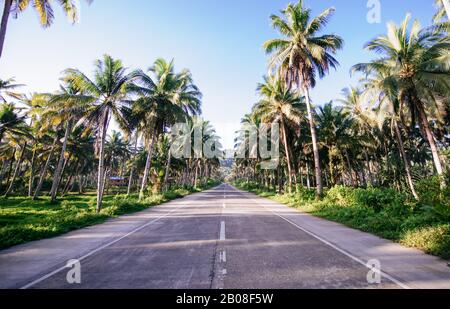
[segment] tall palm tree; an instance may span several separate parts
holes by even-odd
[[[359,99],[368,101],[369,105],[376,109],[379,116],[378,119],[378,125],[381,127],[386,119],[390,119],[392,128],[396,138],[400,155],[403,161],[404,168],[406,173],[406,177],[407,183],[415,199],[419,200],[419,196],[415,188],[414,182],[412,177],[410,160],[407,156],[402,135],[399,126],[399,119],[402,117],[399,102],[399,95],[396,83],[389,74],[385,74],[381,68],[378,72],[374,72],[364,80],[364,91],[363,96]]]
[[[110,121],[112,117],[119,123],[125,122],[124,111],[127,106],[128,89],[134,77],[133,73],[127,74],[120,60],[115,60],[110,55],[105,55],[102,60],[97,60],[95,66],[94,79],[90,79],[87,75],[76,69],[69,69],[65,71],[66,76],[65,79],[83,94],[71,98],[77,101],[77,110],[83,115],[78,124],[82,124],[89,130],[93,129],[96,133],[97,139],[96,147],[99,159],[98,169],[97,192],[97,212],[100,212],[102,205],[104,182],[105,168],[105,145],[107,133]]]
[[[53,23],[54,15],[52,4],[52,0],[4,0],[4,7],[0,27],[0,57],[1,59],[9,18],[12,13],[13,17],[17,18],[18,14],[22,12],[31,4],[38,14],[40,23],[44,28],[49,27]],[[70,21],[74,23],[79,19],[79,13],[76,4],[73,0],[57,0],[63,9]],[[90,4],[94,0],[85,0]]]
[[[155,143],[160,135],[169,127],[178,121],[182,121],[191,113],[199,113],[201,94],[192,82],[192,78],[189,71],[184,71],[178,74],[175,73],[173,61],[168,62],[163,59],[157,59],[149,71],[154,75],[154,79],[146,73],[141,70],[137,75],[140,82],[136,85],[131,87],[130,90],[139,96],[133,107],[136,114],[139,115],[139,130],[143,135],[146,142],[147,150],[147,158],[142,182],[140,190],[139,198],[143,200],[147,186],[153,153]]]
[[[329,34],[321,35],[319,33],[328,23],[334,11],[334,8],[329,8],[311,20],[311,10],[304,7],[303,0],[301,0],[296,4],[289,4],[286,9],[281,11],[281,16],[275,15],[271,15],[272,25],[284,38],[273,39],[265,42],[264,47],[267,53],[272,55],[270,62],[270,69],[278,68],[290,88],[296,86],[299,93],[304,96],[306,100],[314,154],[315,172],[317,187],[317,195],[321,197],[323,190],[319,151],[315,121],[314,112],[311,102],[310,93],[310,89],[314,87],[316,83],[316,75],[318,74],[321,78],[327,74],[330,68],[334,68],[338,65],[338,61],[332,56],[343,46],[343,41],[341,37]]]
[[[65,85],[61,85],[59,93],[51,96],[49,104],[47,108],[47,113],[52,113],[54,121],[65,122],[65,129],[59,158],[57,166],[55,170],[50,194],[51,198],[51,202],[55,202],[59,187],[64,164],[67,145],[69,137],[72,132],[74,124],[78,121],[81,115],[79,113],[77,104],[80,93],[79,89],[70,84]],[[61,111],[65,111],[62,114]]]
[[[287,136],[288,126],[298,126],[302,117],[302,107],[301,109],[302,100],[298,94],[294,94],[285,84],[283,81],[275,78],[266,78],[264,83],[258,85],[258,89],[263,99],[255,105],[253,112],[258,115],[263,123],[280,123],[280,133],[283,141],[288,170],[289,188],[289,192],[292,192],[293,180],[292,182],[293,173],[292,162],[290,153],[291,153]]]
[[[447,34],[437,32],[433,29],[422,29],[416,20],[408,32],[408,28],[411,17],[409,13],[399,27],[393,23],[388,23],[388,34],[374,39],[366,44],[366,49],[379,53],[383,57],[369,63],[362,63],[354,66],[354,70],[362,71],[368,74],[378,71],[383,71],[386,79],[395,84],[398,89],[398,97],[401,104],[409,110],[414,123],[417,119],[420,127],[431,148],[434,164],[438,175],[443,176],[444,172],[435,138],[427,114],[436,109],[439,102],[436,98],[439,93],[448,93],[450,83],[450,43]],[[443,187],[446,182],[442,181]]]

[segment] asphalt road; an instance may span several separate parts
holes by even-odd
[[[151,288],[203,289],[296,288],[399,288],[398,284],[384,277],[381,284],[368,284],[367,277],[369,270],[366,266],[272,212],[255,197],[224,184],[212,190],[198,194],[195,199],[173,209],[135,231],[131,232],[115,242],[89,252],[80,260],[81,270],[81,284],[68,284],[66,277],[69,269],[60,269],[35,279],[26,288],[61,288],[65,289],[80,288],[84,289],[97,288]]]

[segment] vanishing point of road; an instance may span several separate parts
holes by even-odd
[[[368,234],[345,227],[339,224],[316,218],[291,208],[237,189],[226,183],[216,188],[134,214],[120,217],[99,225],[78,230],[61,236],[20,245],[0,252],[0,288],[48,288],[69,289],[73,288],[206,289],[262,289],[343,288],[450,288],[450,269],[445,261]],[[65,264],[72,259],[79,259],[81,268],[81,284],[69,284],[66,277],[69,270]],[[374,276],[373,260],[381,267],[381,283],[377,284],[368,281],[368,277]]]

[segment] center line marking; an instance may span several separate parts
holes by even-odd
[[[226,204],[224,202],[223,204],[223,208],[225,209],[226,208]]]
[[[226,239],[225,232],[225,222],[223,221],[221,222],[220,233],[220,240],[223,241]]]

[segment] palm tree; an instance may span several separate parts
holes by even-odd
[[[72,132],[74,124],[80,117],[77,104],[80,93],[78,89],[69,83],[66,85],[61,85],[59,93],[51,96],[49,104],[47,108],[47,113],[52,113],[52,117],[54,121],[65,122],[65,131],[60,154],[57,166],[55,170],[50,194],[51,198],[51,202],[55,202],[58,191],[60,185],[61,177],[65,160],[65,154],[69,137]],[[61,111],[65,111],[62,114]]]
[[[157,59],[149,71],[155,76],[155,81],[146,73],[141,71],[135,75],[139,77],[139,84],[131,87],[130,90],[139,96],[133,107],[135,112],[140,120],[138,126],[143,135],[146,142],[147,150],[147,158],[142,182],[140,190],[139,198],[143,200],[147,186],[155,142],[156,142],[160,134],[177,121],[182,121],[188,116],[187,112],[193,113],[199,111],[201,94],[192,82],[191,74],[187,70],[177,75],[174,71],[174,61],[168,62],[163,59]]]
[[[378,125],[381,127],[386,119],[390,119],[392,128],[396,138],[400,155],[403,161],[407,183],[415,199],[419,200],[419,196],[416,190],[412,176],[410,162],[405,149],[403,140],[399,126],[399,120],[401,116],[400,106],[398,98],[399,96],[397,86],[395,82],[389,74],[385,74],[381,69],[377,72],[374,71],[364,82],[364,96],[359,99],[369,101],[369,106],[375,107],[378,103],[377,111],[379,115],[378,120]]]
[[[104,182],[105,168],[105,147],[106,137],[110,121],[112,117],[119,123],[125,122],[124,111],[127,105],[128,88],[134,77],[134,74],[126,74],[126,70],[123,66],[121,61],[113,59],[111,56],[105,55],[102,60],[97,60],[95,66],[94,79],[90,79],[83,73],[76,69],[69,69],[65,71],[66,75],[65,80],[71,84],[83,94],[71,98],[76,101],[77,110],[83,115],[78,124],[83,124],[88,130],[92,129],[96,132],[97,140],[96,148],[99,156],[97,188],[97,212],[100,212],[102,205]]]
[[[357,64],[353,69],[370,74],[377,71],[383,71],[386,76],[384,78],[394,84],[398,89],[398,97],[401,104],[409,109],[413,123],[418,119],[418,123],[431,148],[434,164],[438,175],[442,177],[444,172],[435,138],[431,128],[427,114],[436,109],[439,102],[436,98],[439,93],[445,93],[449,90],[450,43],[446,34],[427,29],[421,29],[420,24],[416,20],[408,32],[408,26],[411,17],[409,13],[399,27],[392,23],[388,23],[388,35],[379,37],[366,44],[366,49],[379,53],[383,57],[370,63]],[[443,187],[446,182],[442,181]]]
[[[298,126],[302,117],[302,110],[301,106],[302,100],[298,95],[293,93],[281,80],[273,78],[265,78],[265,83],[258,85],[258,89],[263,99],[255,105],[253,112],[260,118],[263,123],[280,123],[280,133],[283,141],[288,170],[289,188],[289,192],[292,192],[292,182],[293,171],[289,145],[287,135],[287,130],[288,126]]]
[[[302,0],[295,4],[290,4],[281,12],[282,16],[272,15],[271,18],[273,27],[280,32],[283,38],[272,39],[264,43],[264,48],[268,54],[273,54],[270,63],[270,69],[278,68],[290,88],[296,86],[299,93],[305,97],[307,107],[313,147],[316,180],[317,186],[317,195],[321,197],[323,190],[319,151],[314,113],[311,103],[309,90],[315,86],[316,82],[315,75],[322,77],[326,75],[331,67],[334,68],[338,65],[338,61],[332,56],[343,46],[343,39],[336,35],[317,35],[327,24],[335,8],[329,8],[316,17],[311,20],[311,10],[304,8]]]
[[[0,102],[6,103],[7,101],[7,97],[10,97],[14,99],[20,100],[23,96],[21,94],[13,91],[17,88],[24,86],[25,85],[20,84],[16,84],[14,78],[9,78],[11,79],[4,80],[0,79]]]
[[[38,14],[40,23],[45,28],[49,27],[53,22],[54,18],[54,14],[52,6],[52,0],[4,0],[4,8],[0,26],[0,57],[1,59],[9,19],[10,15],[16,18],[18,14],[22,12],[31,4]],[[74,23],[77,21],[79,16],[76,4],[73,0],[57,0],[63,9],[70,21]],[[85,0],[90,4],[94,0]]]

